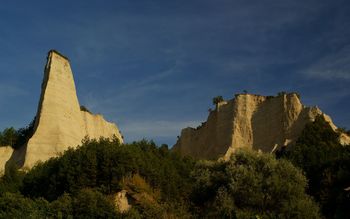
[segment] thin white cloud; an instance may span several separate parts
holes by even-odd
[[[150,74],[150,76],[140,79],[139,79],[136,81],[130,82],[121,88],[124,90],[133,89],[136,87],[141,87],[146,86],[153,85],[158,82],[176,73],[179,66],[178,62],[176,60],[176,62],[174,65],[167,69],[161,72],[153,74]]]
[[[350,80],[350,45],[348,45],[336,53],[331,54],[325,56],[309,67],[304,71],[303,72],[306,76],[317,79],[325,79],[329,80],[336,79]]]
[[[25,90],[24,90],[17,86],[9,84],[5,84],[4,83],[0,84],[0,98],[7,98],[15,96],[23,95],[26,94]]]
[[[147,77],[143,78],[139,78],[136,80],[130,81],[121,87],[115,88],[109,91],[110,95],[108,97],[104,98],[99,97],[92,93],[90,93],[84,96],[83,102],[86,106],[94,111],[98,111],[102,108],[104,108],[104,112],[109,111],[105,108],[110,108],[114,113],[119,110],[126,111],[130,110],[125,103],[130,103],[142,100],[148,95],[162,91],[165,92],[171,90],[173,91],[178,90],[189,90],[193,88],[193,84],[189,83],[184,84],[180,87],[175,84],[171,85],[164,85],[161,81],[170,77],[178,72],[181,65],[177,60],[174,65],[163,71],[157,73],[151,74]],[[120,103],[123,103],[123,107],[120,107]]]

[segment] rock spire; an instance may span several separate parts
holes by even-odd
[[[124,142],[118,128],[114,123],[107,122],[102,115],[94,115],[86,110],[82,110],[78,100],[72,71],[68,59],[56,51],[52,50],[48,53],[47,62],[45,68],[41,94],[35,123],[33,136],[29,139],[28,143],[19,149],[14,151],[10,160],[16,162],[20,166],[31,168],[36,162],[48,160],[50,158],[58,155],[70,147],[75,147],[80,144],[83,138],[87,136],[91,139],[98,139],[102,137],[110,138],[115,137],[121,142]]]

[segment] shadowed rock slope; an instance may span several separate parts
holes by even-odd
[[[59,154],[69,147],[75,147],[81,143],[82,139],[87,135],[90,139],[103,137],[110,138],[115,136],[120,142],[124,142],[116,124],[105,121],[102,115],[95,115],[85,110],[81,110],[77,95],[73,76],[69,61],[68,59],[56,51],[53,50],[49,52],[45,69],[41,95],[37,112],[33,136],[29,139],[28,143],[17,150],[13,152],[10,162],[15,162],[20,166],[30,168],[38,161],[44,161]]]
[[[305,125],[309,122],[313,121],[319,115],[323,116],[330,124],[333,130],[337,130],[330,117],[324,114],[316,107],[305,107],[300,101],[299,96],[295,93],[284,94],[284,93],[275,97],[271,96],[264,96],[248,94],[240,94],[231,100],[218,103],[215,110],[211,111],[206,122],[196,129],[192,128],[186,128],[182,130],[181,135],[176,144],[174,145],[173,150],[177,151],[184,155],[189,155],[197,158],[208,159],[214,159],[222,157],[226,159],[238,148],[250,148],[267,152],[272,152],[280,148],[294,143],[301,133]],[[350,137],[341,133],[340,140],[341,144],[350,144]]]

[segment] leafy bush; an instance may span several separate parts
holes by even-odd
[[[20,194],[16,193],[8,193],[6,192],[0,196],[0,218],[24,218],[22,217],[35,219],[38,218],[45,218],[46,214],[47,214],[47,210],[49,203],[45,200],[41,198],[39,199],[34,200],[24,197]]]
[[[1,132],[0,133],[0,146],[10,146],[14,148],[15,149],[17,149],[25,144],[33,134],[34,131],[35,117],[30,124],[26,127],[25,128],[21,128],[17,130],[12,127],[10,128],[6,128]]]
[[[254,217],[281,218],[319,218],[318,207],[305,192],[307,181],[302,172],[297,169],[289,162],[285,160],[277,160],[270,155],[249,151],[239,151],[227,162],[209,162],[199,163],[194,172],[193,176],[196,180],[192,196],[194,203],[199,207],[197,212],[199,217],[218,218],[250,218]]]
[[[217,96],[213,98],[212,101],[213,105],[216,105],[221,102],[224,101],[223,97],[221,96]]]
[[[50,201],[55,201],[64,194],[75,194],[85,188],[95,188],[103,194],[106,195],[114,194],[123,188],[123,179],[138,174],[146,180],[152,188],[160,191],[160,203],[173,201],[176,202],[178,207],[182,208],[191,190],[191,182],[190,173],[194,164],[193,160],[189,158],[183,158],[176,154],[169,151],[165,146],[158,148],[154,143],[143,140],[143,141],[122,145],[117,140],[111,141],[108,139],[100,139],[100,141],[92,140],[85,140],[84,144],[76,149],[69,149],[60,157],[51,159],[34,167],[25,175],[21,189],[21,193],[32,198],[42,197]]]
[[[80,218],[84,219],[89,218],[117,218],[118,216],[117,211],[114,206],[112,202],[105,196],[101,193],[95,190],[89,189],[82,189],[75,195],[72,201],[72,206],[74,218]]]
[[[182,157],[168,149],[167,145],[157,146],[152,142],[143,140],[129,144],[120,144],[117,139],[100,139],[99,141],[86,139],[77,149],[69,149],[60,156],[38,164],[26,173],[18,171],[14,168],[10,169],[0,180],[0,217],[16,217],[20,215],[30,218],[86,218],[90,217],[99,218],[194,218],[305,218],[318,218],[318,208],[309,196],[305,194],[307,182],[303,174],[289,162],[283,159],[277,160],[270,155],[247,151],[238,151],[228,162],[212,161],[196,161],[187,157]],[[111,197],[122,189],[127,189],[134,200],[132,209],[127,214],[120,214],[115,210]],[[330,166],[328,172],[338,171],[337,177],[333,182],[338,183],[341,177],[346,176],[348,169],[343,168],[333,169],[340,166]],[[348,196],[336,196],[344,201]],[[341,210],[337,215],[343,215]]]
[[[12,127],[10,128],[6,128],[1,132],[0,133],[0,145],[3,146],[14,146],[18,138],[17,131]]]
[[[350,177],[350,146],[343,146],[338,142],[339,134],[333,130],[327,121],[326,122],[322,116],[318,116],[314,122],[307,125],[301,135],[296,144],[284,152],[283,157],[291,161],[294,165],[303,169],[309,181],[308,193],[313,196],[320,205],[323,213],[328,218],[333,218],[342,217],[349,214],[350,194],[343,189],[349,187]]]

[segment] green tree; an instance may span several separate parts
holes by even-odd
[[[17,149],[25,144],[33,134],[34,132],[35,116],[32,121],[27,127],[18,129],[19,130],[14,129],[13,127],[4,129],[3,132],[0,132],[0,146],[10,146],[14,148],[15,149]]]
[[[122,145],[118,142],[107,139],[100,139],[99,141],[93,140],[85,140],[82,145],[75,149],[69,149],[59,157],[51,159],[32,168],[25,176],[23,180],[23,185],[20,190],[23,194],[32,198],[43,197],[49,201],[54,201],[65,193],[74,194],[85,188],[94,188],[106,195],[114,194],[122,189],[122,180],[126,177],[138,174],[146,180],[152,188],[160,191],[161,202],[176,202],[179,209],[186,205],[192,186],[192,181],[190,174],[194,165],[194,161],[188,157],[184,157],[172,152],[164,145],[159,148],[152,142],[145,141],[145,140]]]
[[[91,189],[83,189],[74,196],[73,203],[74,218],[80,218],[84,219],[93,218],[118,218],[118,214],[111,200],[110,200],[101,193],[95,190]]]
[[[318,207],[305,192],[307,181],[303,174],[289,162],[285,160],[276,160],[273,156],[250,151],[237,151],[228,162],[208,162],[199,164],[192,174],[196,181],[192,195],[192,199],[199,208],[199,216],[202,217],[209,215],[209,217],[226,218],[264,217],[295,218],[319,218]]]
[[[12,126],[11,128],[7,128],[3,131],[1,136],[2,140],[1,145],[8,146],[6,145],[13,146],[14,146],[16,142],[18,137],[17,132]]]
[[[350,147],[342,146],[339,142],[339,133],[334,131],[328,122],[322,116],[318,116],[315,121],[306,125],[301,135],[294,146],[284,152],[282,156],[283,157],[289,160],[296,166],[303,169],[309,181],[308,192],[310,195],[314,196],[316,201],[319,202],[323,213],[327,218],[337,218],[337,215],[348,215],[350,212],[348,207],[350,202],[350,197],[344,189],[349,187],[350,177]]]
[[[63,195],[56,200],[50,203],[51,209],[50,216],[54,218],[73,218],[74,212],[73,205],[73,201],[71,195],[67,194],[69,193],[64,193]]]
[[[42,199],[32,200],[28,198],[24,197],[20,194],[16,193],[5,193],[0,196],[0,218],[34,218],[32,219],[39,218],[45,218],[47,213],[48,207],[48,203],[46,200]]]
[[[28,142],[28,141],[32,136],[34,133],[34,129],[36,117],[34,117],[34,118],[29,125],[24,128],[21,128],[16,131],[17,138],[15,143],[11,146],[15,149],[17,149],[21,147]]]
[[[222,96],[217,96],[215,97],[214,97],[212,101],[214,106],[215,104],[217,107],[218,103],[219,103],[225,100],[223,98]]]
[[[19,191],[22,186],[22,182],[25,175],[25,173],[19,170],[18,171],[18,166],[14,164],[8,164],[6,170],[4,174],[0,179],[0,194],[7,192],[10,192],[15,193]]]

